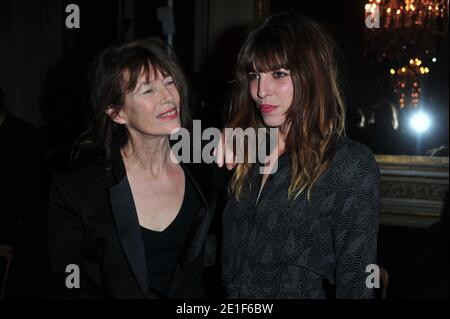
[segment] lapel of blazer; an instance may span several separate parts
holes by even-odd
[[[186,178],[190,178],[200,195],[204,206],[198,211],[196,213],[195,219],[188,233],[185,244],[183,247],[174,271],[168,285],[167,292],[170,295],[176,295],[177,285],[183,273],[182,269],[196,258],[202,253],[202,249],[206,239],[214,210],[216,204],[217,196],[214,185],[214,176],[209,175],[207,170],[203,169],[192,164],[181,164],[186,174]]]
[[[186,178],[190,178],[199,193],[205,208],[200,209],[197,213],[191,229],[188,234],[186,248],[182,253],[180,257],[180,263],[182,267],[196,258],[201,252],[205,239],[206,239],[210,223],[212,218],[213,208],[215,205],[215,198],[214,187],[212,187],[205,182],[205,175],[207,172],[203,170],[197,172],[196,168],[200,170],[200,167],[194,167],[194,165],[181,164],[187,175]],[[208,176],[210,180],[212,176]]]
[[[128,260],[131,269],[137,282],[144,296],[149,296],[149,290],[146,265],[146,259],[142,236],[139,227],[139,222],[131,189],[127,178],[124,164],[119,149],[112,154],[112,163],[111,172],[114,179],[114,185],[109,187],[109,198],[118,235],[124,253]]]
[[[115,149],[112,154],[112,162],[109,182],[107,182],[109,191],[109,196],[116,227],[122,248],[128,260],[129,264],[142,292],[144,296],[152,295],[148,285],[146,259],[142,236],[139,227],[139,222],[135,205],[133,200],[131,188],[128,181],[124,164],[119,149]],[[180,163],[184,170],[193,183],[199,193],[205,208],[198,211],[182,251],[173,276],[169,284],[169,291],[176,289],[177,277],[181,274],[179,270],[187,264],[193,261],[201,252],[208,233],[217,198],[214,176],[214,171],[208,172],[203,165]]]

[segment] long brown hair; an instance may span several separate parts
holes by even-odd
[[[238,56],[235,80],[231,101],[228,127],[256,128],[265,126],[255,106],[249,91],[249,72],[267,72],[282,68],[290,70],[294,88],[293,102],[286,115],[286,122],[280,129],[286,136],[286,150],[291,160],[291,179],[288,191],[289,199],[294,198],[306,190],[309,198],[313,185],[330,165],[333,155],[333,145],[337,138],[344,133],[344,125],[345,111],[343,99],[338,84],[338,70],[336,57],[337,51],[334,42],[319,24],[311,19],[295,13],[283,13],[268,17],[253,29],[247,36]],[[252,164],[247,162],[238,164],[231,180],[230,189],[238,200]]]
[[[166,76],[170,74],[180,95],[180,118],[182,127],[189,125],[189,99],[187,83],[183,73],[177,62],[175,55],[171,47],[158,38],[148,38],[108,47],[97,56],[93,64],[90,75],[91,104],[94,112],[94,116],[91,128],[81,140],[80,147],[85,148],[94,148],[98,150],[101,156],[102,160],[109,161],[113,147],[122,147],[128,142],[128,135],[125,127],[115,122],[106,114],[106,110],[111,107],[117,112],[121,111],[126,93],[134,90],[141,75],[148,77],[157,71]]]

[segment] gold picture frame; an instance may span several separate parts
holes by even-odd
[[[380,168],[381,178],[381,183],[382,203],[380,221],[381,225],[389,225],[422,228],[427,228],[432,224],[440,220],[446,192],[448,192],[449,168],[449,157],[406,156],[376,155],[375,156]]]

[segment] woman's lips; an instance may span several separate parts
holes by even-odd
[[[178,114],[178,113],[176,109],[177,108],[173,108],[173,109],[167,111],[157,116],[157,118],[164,120],[172,120],[177,118]]]
[[[277,106],[268,104],[261,104],[260,107],[260,111],[264,113],[269,113],[273,111],[273,110],[277,108]]]

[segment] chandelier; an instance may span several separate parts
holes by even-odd
[[[424,66],[419,58],[411,58],[408,65],[401,66],[396,69],[392,68],[389,71],[391,78],[391,82],[394,88],[394,92],[397,96],[400,109],[403,109],[407,104],[415,108],[419,106],[421,89],[421,82],[428,74],[430,70],[429,66]]]
[[[443,44],[448,33],[448,11],[449,9],[448,0],[370,0],[365,6],[366,19],[372,17],[376,22],[374,27],[365,29],[365,36],[366,40],[365,53],[376,55],[379,61],[384,60],[390,60],[398,58],[404,58],[406,52],[410,55],[423,57],[428,55],[433,55],[437,47]]]
[[[401,109],[407,106],[417,107],[420,103],[421,87],[428,74],[432,71],[431,64],[436,62],[436,55],[440,49],[448,45],[448,13],[449,7],[448,0],[369,0],[365,5],[365,19],[367,28],[364,33],[365,39],[364,55],[373,63],[386,65],[387,72],[398,100],[398,104]],[[368,25],[366,21],[371,21],[373,25]]]

